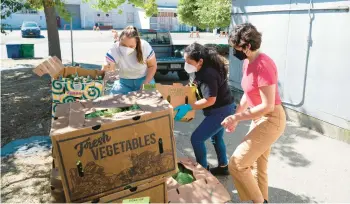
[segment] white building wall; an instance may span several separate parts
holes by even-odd
[[[41,25],[41,28],[46,28],[46,20],[45,15],[43,11],[38,11],[38,13],[36,14],[21,14],[19,13],[13,14],[9,17],[3,20],[2,19],[2,23],[11,25],[13,27],[11,28],[18,29],[22,25],[23,21],[32,21],[37,22],[40,27]]]
[[[156,1],[157,5],[164,6],[177,6],[179,1],[180,0],[158,0]]]
[[[279,76],[279,90],[286,107],[290,108],[323,121],[348,130],[350,129],[350,92],[347,87],[350,87],[350,64],[348,47],[350,47],[350,11],[336,9],[350,7],[350,1],[324,0],[313,0],[313,8],[319,9],[308,14],[309,1],[298,0],[294,1],[284,0],[236,0],[233,4],[232,24],[239,24],[243,22],[252,22],[262,33],[263,37],[262,50],[273,58],[278,68]],[[236,88],[240,88],[241,76],[241,63],[230,55],[230,81]],[[289,11],[289,9],[298,9],[302,11]],[[312,21],[310,25],[310,16]]]
[[[133,25],[141,29],[150,29],[150,18],[145,16],[145,10],[138,8],[136,8],[130,4],[125,3],[118,9],[112,10],[108,12],[111,24],[112,24],[113,28],[121,29],[129,25]],[[80,5],[81,24],[81,28],[86,29],[92,29],[98,19],[96,17],[98,13],[105,16],[106,14],[91,7],[95,4],[94,0],[90,1],[89,3],[85,3],[81,0],[65,0],[66,4],[71,4]],[[46,28],[46,23],[45,16],[43,11],[38,11],[38,14],[13,14],[2,22],[12,25],[13,28],[17,28],[21,25],[24,20],[33,21],[37,22],[42,28]],[[159,12],[176,12],[177,8],[161,8],[164,7],[176,7],[178,4],[178,0],[158,0],[157,4],[162,7],[158,8]],[[179,25],[177,19],[173,19],[172,22],[173,26],[173,30],[188,30],[186,26],[182,25]],[[133,15],[133,22],[128,22],[128,16]],[[122,14],[118,14],[119,9],[123,10]]]

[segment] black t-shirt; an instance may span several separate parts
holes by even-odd
[[[228,83],[227,78],[220,75],[220,74],[216,69],[208,67],[204,67],[201,69],[193,75],[192,74],[193,82],[195,85],[196,83],[200,96],[203,98],[216,97],[216,101],[215,101],[214,105],[211,106],[204,109],[204,110],[208,110],[216,108],[219,108],[229,104],[233,103],[233,97],[230,90]]]

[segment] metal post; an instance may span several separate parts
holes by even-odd
[[[70,22],[71,36],[71,54],[72,66],[74,66],[74,61],[73,46],[73,39],[72,24],[72,17],[70,18]]]

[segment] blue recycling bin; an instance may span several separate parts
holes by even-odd
[[[8,58],[20,58],[21,56],[21,44],[7,44],[6,46],[7,50],[7,54]]]

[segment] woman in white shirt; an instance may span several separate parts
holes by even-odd
[[[112,89],[110,94],[128,94],[129,92],[141,90],[144,84],[155,84],[154,77],[156,72],[157,66],[155,54],[150,44],[147,42],[141,39],[138,31],[136,27],[132,26],[127,26],[122,32],[119,37],[119,41],[113,44],[112,48],[107,52],[106,57],[106,64],[102,70],[107,71],[114,71],[119,68],[119,74],[120,80],[115,81]]]

